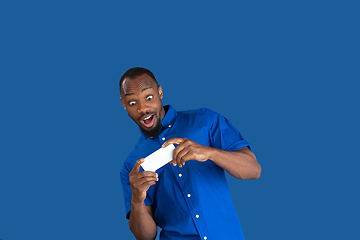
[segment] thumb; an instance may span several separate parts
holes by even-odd
[[[133,168],[129,174],[129,175],[133,175],[139,173],[141,163],[145,162],[144,161],[144,158],[140,158],[142,159],[137,160]]]

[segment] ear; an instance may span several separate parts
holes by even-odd
[[[126,108],[123,100],[121,96],[120,98],[121,102],[125,110],[126,110]]]
[[[158,92],[161,100],[163,97],[163,93],[161,85],[158,86]]]

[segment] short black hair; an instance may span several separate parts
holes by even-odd
[[[122,84],[125,78],[127,77],[131,79],[133,79],[143,74],[146,74],[150,76],[156,83],[158,86],[158,83],[153,73],[149,70],[145,68],[139,67],[134,67],[129,69],[121,76],[119,83],[119,87],[120,93],[121,95],[121,92]]]

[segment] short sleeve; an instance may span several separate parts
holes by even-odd
[[[241,134],[225,117],[208,109],[204,109],[205,114],[207,118],[207,121],[209,125],[209,131],[212,147],[228,151],[235,151],[239,149],[248,146],[251,150],[251,147],[247,141],[243,138]]]
[[[120,177],[122,185],[124,198],[125,204],[126,214],[126,218],[129,219],[129,214],[131,210],[131,203],[132,193],[129,181],[129,174],[132,168],[127,168],[127,164],[125,163],[120,173]],[[145,200],[144,201],[146,206],[151,205],[152,205],[152,202],[148,196],[147,196]]]

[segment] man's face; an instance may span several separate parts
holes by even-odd
[[[161,131],[161,122],[165,114],[164,108],[163,108],[161,100],[163,96],[162,89],[151,77],[146,74],[143,74],[133,79],[125,78],[122,84],[121,95],[121,101],[125,109],[130,117],[140,128],[146,136],[151,137],[156,137]]]

